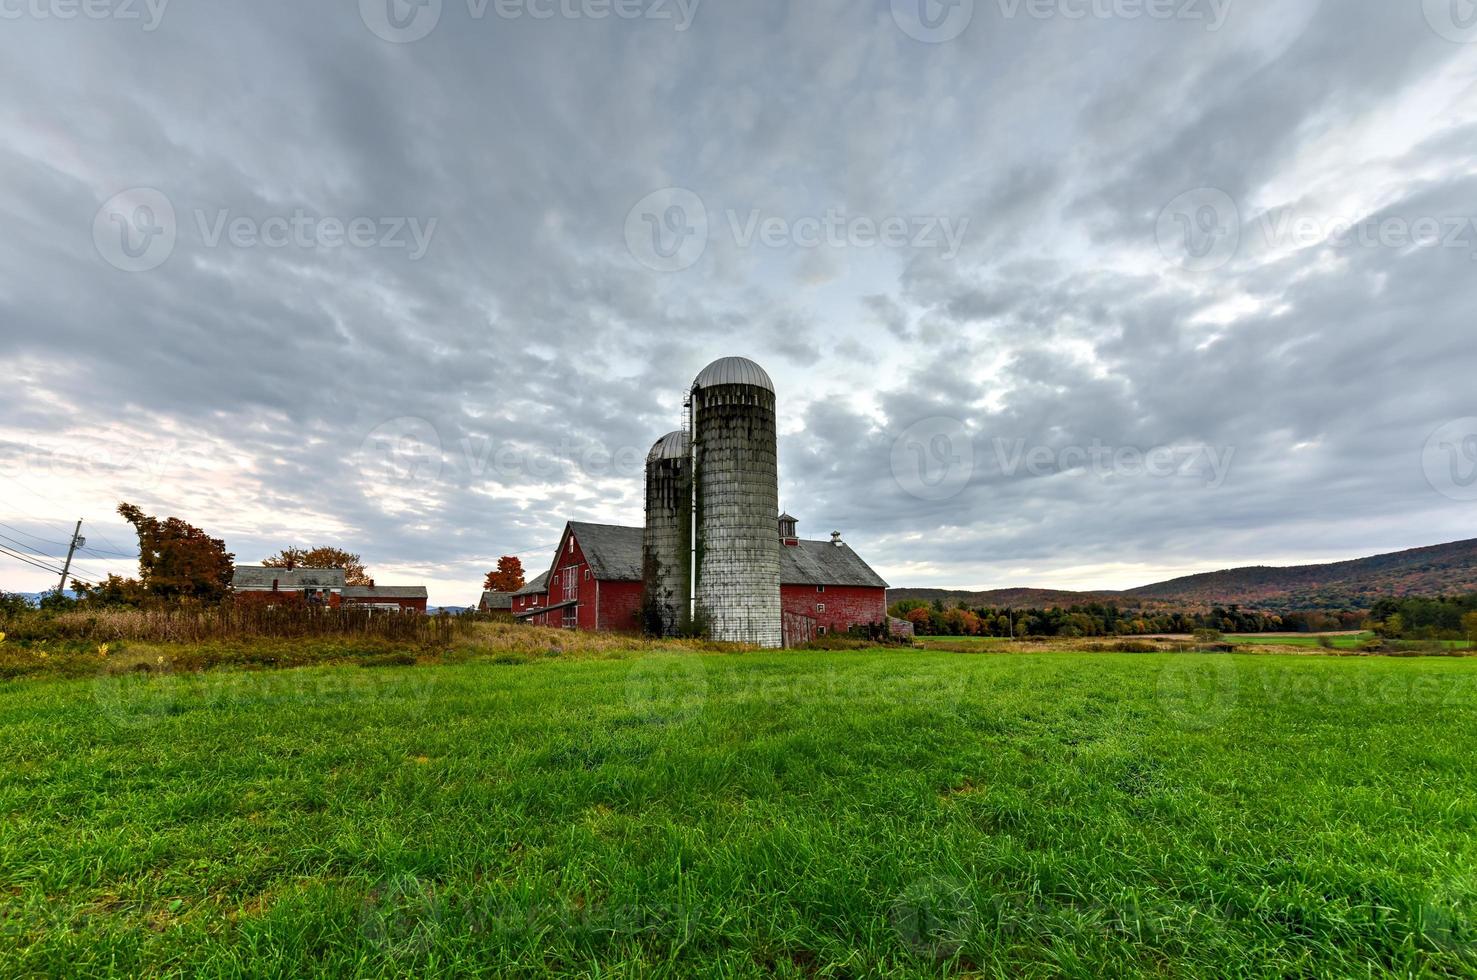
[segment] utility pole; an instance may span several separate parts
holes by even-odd
[[[64,593],[72,559],[76,549],[85,545],[86,539],[80,535],[81,520],[79,519],[76,524],[64,565],[58,590],[59,595]]]

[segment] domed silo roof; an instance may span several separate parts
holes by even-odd
[[[703,388],[721,385],[749,385],[775,392],[775,388],[770,377],[762,367],[748,358],[734,356],[722,358],[712,363],[697,376],[693,386]]]
[[[686,457],[688,453],[688,439],[686,431],[678,430],[664,436],[654,445],[647,458],[648,463],[664,459],[681,459]]]

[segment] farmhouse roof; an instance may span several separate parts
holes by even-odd
[[[542,594],[547,591],[547,585],[548,573],[545,571],[532,580],[526,583],[524,587],[513,593],[514,596],[524,596]]]
[[[423,586],[346,586],[343,591],[343,598],[348,599],[424,599],[428,598],[428,589]]]
[[[345,573],[343,569],[271,568],[263,566],[237,565],[234,570],[233,588],[238,591],[272,591],[274,581],[280,591],[290,591],[310,589],[343,590],[345,586]]]

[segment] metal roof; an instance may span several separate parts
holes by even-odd
[[[342,590],[345,586],[345,571],[341,569],[271,568],[263,566],[237,565],[234,570],[232,587],[238,591],[271,591],[275,580],[280,591],[291,591],[313,589]]]
[[[801,540],[797,546],[785,546],[781,548],[781,583],[785,585],[815,585],[887,588],[887,584],[847,544],[837,545],[831,542]]]
[[[569,527],[579,544],[580,549],[595,578],[604,581],[642,581],[642,551],[643,529],[571,522]]]
[[[424,599],[428,597],[427,587],[422,586],[346,586],[343,591],[343,598],[348,599],[373,599],[377,598],[392,599]]]
[[[742,357],[726,357],[713,362],[699,374],[694,382],[694,387],[709,387],[719,385],[748,385],[764,388],[771,392],[775,391],[774,384],[765,370],[752,360]]]
[[[781,546],[780,583],[787,585],[815,585],[887,588],[887,584],[847,545],[838,546],[829,541],[800,541],[798,546]],[[596,578],[605,581],[638,582],[642,580],[642,528],[571,523],[570,528]]]
[[[688,453],[688,437],[685,431],[680,430],[668,434],[660,439],[654,446],[647,457],[648,463],[663,459],[676,459],[685,458]]]
[[[547,581],[549,573],[545,571],[532,580],[527,582],[524,587],[513,593],[514,596],[525,596],[542,594],[547,591]]]

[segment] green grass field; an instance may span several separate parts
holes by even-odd
[[[1477,661],[1458,659],[862,652],[531,659],[521,662],[19,681],[0,687],[0,975],[67,974],[643,976],[1474,975],[1477,958]]]
[[[1290,646],[1310,648],[1322,648],[1322,641],[1318,635],[1289,635],[1233,634],[1226,636],[1226,642],[1243,646]],[[1328,639],[1334,649],[1347,650],[1357,649],[1360,644],[1374,637],[1373,633],[1330,635]]]

